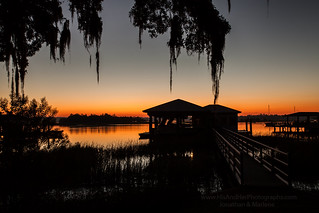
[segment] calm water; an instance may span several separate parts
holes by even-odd
[[[257,123],[252,123],[252,132],[253,136],[270,136],[272,134],[273,130],[274,129],[270,127],[266,127],[264,122],[255,122]],[[244,122],[238,122],[238,130],[246,130],[246,123]],[[248,124],[248,128],[250,128],[249,126],[249,122]]]
[[[61,129],[68,135],[71,143],[81,142],[80,143],[92,144],[107,146],[112,145],[116,145],[130,143],[130,144],[135,143],[144,143],[148,140],[139,140],[139,133],[146,132],[148,131],[148,124],[141,124],[125,125],[121,124],[119,125],[98,126],[94,127],[76,127],[58,126],[57,128]]]
[[[118,125],[114,125],[91,127],[56,127],[62,130],[68,135],[71,142],[74,143],[78,142],[83,143],[101,145],[105,146],[129,143],[145,143],[149,141],[145,140],[139,140],[139,133],[146,132],[148,131],[148,124],[140,124],[126,125],[120,124]],[[266,125],[262,122],[259,123],[253,123],[252,125],[253,135],[271,135],[272,129],[264,126]],[[238,122],[238,130],[245,130],[245,122]]]

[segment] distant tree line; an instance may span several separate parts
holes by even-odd
[[[239,122],[250,121],[250,120],[254,122],[260,122],[277,121],[282,121],[286,120],[286,119],[285,115],[276,115],[278,114],[272,115],[264,114],[260,114],[258,115],[251,115],[243,116],[239,116],[238,119]]]
[[[136,124],[145,123],[148,121],[144,118],[140,117],[131,117],[133,116],[127,117],[119,117],[115,115],[110,115],[106,113],[101,115],[90,114],[92,115],[82,114],[71,114],[66,118],[61,118],[59,121],[59,125],[98,125],[117,124]]]

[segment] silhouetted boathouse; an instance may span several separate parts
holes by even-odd
[[[238,114],[242,112],[220,105],[209,105],[204,107],[203,107],[207,115],[208,116],[204,118],[208,121],[208,125],[213,128],[225,128],[234,131],[238,132]]]
[[[150,135],[163,134],[182,133],[183,134],[198,132],[200,130],[210,128],[226,128],[237,132],[238,113],[241,112],[224,106],[218,105],[209,105],[204,107],[179,99],[171,101],[142,111],[149,115],[149,131]]]
[[[300,134],[298,133],[307,134],[318,134],[319,132],[319,112],[296,112],[298,113],[294,113],[286,115],[286,121],[282,122],[275,122],[267,123],[266,126],[275,128],[274,129],[274,133],[279,134],[283,133],[284,134]]]

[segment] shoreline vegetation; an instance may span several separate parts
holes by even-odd
[[[181,205],[185,200],[192,201],[199,201],[201,193],[210,194],[219,191],[229,184],[233,184],[230,177],[223,169],[223,164],[215,164],[220,161],[212,144],[203,147],[193,144],[191,140],[185,138],[183,145],[169,142],[164,144],[151,144],[101,147],[92,145],[70,144],[51,149],[35,150],[21,153],[13,152],[0,154],[1,161],[0,166],[0,212],[45,210],[65,210],[71,208],[75,210],[102,207],[112,212],[118,212],[127,208],[121,203],[133,205],[141,204],[145,201],[155,203],[161,201],[165,204],[169,203]],[[142,209],[155,208],[145,202]],[[220,176],[228,176],[226,178]]]
[[[218,151],[215,143],[207,140],[212,137],[206,131],[192,137],[168,137],[154,143],[144,144],[135,144],[103,147],[77,143],[73,144],[68,143],[49,149],[31,150],[20,152],[0,152],[0,208],[0,212],[32,211],[37,212],[62,212],[66,211],[89,212],[95,212],[103,210],[110,212],[125,212],[134,210],[142,212],[182,212],[213,212],[228,212],[229,207],[242,207],[236,208],[236,212],[244,212],[253,207],[262,212],[270,209],[274,212],[290,209],[312,209],[315,205],[315,200],[319,198],[317,190],[310,190],[306,188],[272,188],[239,186],[230,173],[228,166]],[[291,173],[296,184],[303,181],[318,182],[319,158],[316,154],[319,145],[317,141],[302,143],[289,138],[259,136],[254,138],[273,147],[292,152],[292,169]],[[278,196],[273,200],[264,198]],[[250,204],[247,206],[248,196]]]
[[[187,212],[211,212],[215,210],[219,212],[228,212],[226,207],[245,207],[235,210],[245,212],[247,208],[256,207],[261,212],[270,208],[274,212],[288,209],[295,210],[294,208],[304,209],[313,208],[319,192],[305,189],[252,187],[239,186],[231,175],[225,162],[214,143],[207,143],[207,135],[201,134],[193,138],[164,138],[163,143],[135,144],[120,146],[111,146],[105,147],[80,144],[66,144],[62,146],[50,149],[34,150],[21,153],[0,153],[0,212],[32,211],[59,212],[64,211],[93,212],[104,210],[110,212],[124,212],[134,210],[142,212],[160,212],[164,211]],[[317,172],[311,174],[302,172],[307,171],[303,160],[299,165],[295,165],[292,173],[296,178],[309,177],[318,177]],[[281,144],[284,148],[287,141],[275,141],[269,137],[262,137],[266,143]],[[264,197],[278,196],[275,200],[269,200]],[[251,206],[247,206],[247,196],[250,196]],[[313,160],[314,153],[307,152]],[[302,160],[302,156],[297,156],[298,161]],[[298,146],[294,144],[296,151]]]
[[[93,114],[89,115],[85,114],[71,114],[67,117],[65,117],[57,119],[57,124],[61,126],[82,126],[80,125],[87,126],[100,126],[112,124],[144,124],[148,123],[148,118],[129,116],[121,116],[121,117],[114,115],[110,115],[106,113],[105,114],[97,115]]]

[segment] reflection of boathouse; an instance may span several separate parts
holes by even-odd
[[[210,105],[203,107],[197,105],[180,99],[178,99],[144,110],[143,112],[147,113],[149,117],[149,132],[151,135],[158,134],[181,133],[192,133],[202,129],[215,127],[216,128],[226,128],[232,130],[237,131],[238,113],[240,113],[239,111],[226,107],[219,105]]]

